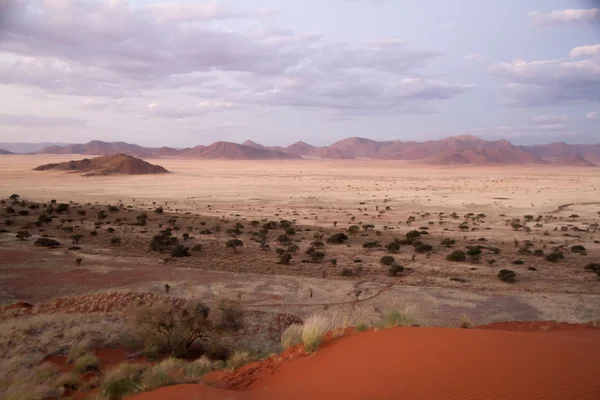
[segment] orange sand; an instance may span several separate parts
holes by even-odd
[[[481,329],[417,328],[398,328],[350,335],[327,343],[315,355],[298,357],[289,362],[285,356],[281,361],[269,360],[239,369],[234,375],[251,378],[247,389],[242,391],[218,389],[201,385],[185,385],[163,388],[153,392],[128,397],[129,400],[179,400],[204,399],[249,400],[340,399],[351,400],[424,399],[431,400],[452,399],[471,400],[492,399],[496,400],[565,399],[600,399],[600,329],[548,323],[526,325],[502,324]]]

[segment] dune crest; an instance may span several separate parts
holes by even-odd
[[[154,165],[135,157],[121,154],[110,156],[105,156],[88,159],[58,163],[44,164],[33,169],[36,171],[42,171],[53,170],[75,172],[81,172],[83,176],[101,176],[117,174],[122,175],[135,175],[152,174],[169,173],[166,169],[159,165]]]

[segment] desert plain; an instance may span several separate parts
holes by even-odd
[[[74,155],[13,155],[0,157],[0,192],[3,199],[0,240],[0,298],[3,341],[17,341],[15,324],[26,324],[29,318],[64,318],[61,327],[78,325],[76,318],[85,318],[94,329],[107,332],[125,323],[117,315],[133,302],[194,299],[212,304],[223,298],[237,301],[251,317],[242,342],[256,352],[276,352],[286,322],[301,321],[316,313],[344,320],[343,326],[376,326],[392,309],[418,327],[475,327],[494,323],[535,324],[543,320],[540,331],[552,330],[556,322],[595,326],[600,317],[600,280],[594,270],[586,267],[600,263],[600,174],[596,168],[533,165],[529,166],[448,167],[417,165],[399,161],[353,160],[271,160],[251,161],[147,159],[172,173],[146,176],[86,176],[64,171],[32,171],[38,165],[72,160]],[[152,238],[167,227],[189,253],[182,257],[149,249]],[[60,354],[55,338],[44,336],[30,353],[45,361],[48,353]],[[63,203],[67,206],[39,231],[34,222],[46,207]],[[581,335],[593,357],[600,355],[597,328],[592,335]],[[574,398],[594,398],[600,388],[587,380]],[[13,193],[20,201],[29,214],[7,213]],[[537,340],[515,337],[515,347],[526,353]],[[45,236],[58,240],[60,246],[35,246],[34,241]],[[565,396],[550,386],[547,392],[526,392],[526,396]],[[273,383],[274,393],[289,399],[298,390],[282,389]],[[205,398],[238,398],[236,394],[212,392]],[[543,336],[550,347],[555,337],[578,337],[578,330],[570,335]],[[15,235],[27,226],[30,236],[20,241]],[[449,260],[450,253],[464,252],[464,259]],[[515,274],[499,280],[500,270],[510,270]],[[329,239],[342,232],[347,237],[339,243]],[[294,364],[281,372],[292,380]],[[92,340],[111,342],[97,331]],[[489,398],[505,398],[497,387]],[[325,347],[320,358],[340,349]],[[15,356],[5,344],[3,359]],[[71,342],[82,332],[64,333]],[[179,398],[192,398],[184,385]],[[569,359],[562,369],[579,360],[556,353]],[[268,399],[263,386],[255,395]],[[143,226],[137,224],[139,214],[145,214]],[[461,346],[469,346],[470,339],[460,338]],[[234,238],[243,244],[228,245]],[[417,390],[408,398],[420,398]],[[463,398],[479,398],[473,393]],[[580,346],[573,351],[585,353]]]

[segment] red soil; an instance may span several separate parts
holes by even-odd
[[[399,399],[512,399],[599,399],[600,393],[600,330],[580,325],[541,322],[537,323],[512,323],[496,324],[480,329],[418,328],[400,328],[349,335],[327,343],[312,356],[296,356],[301,349],[295,349],[275,358],[246,366],[231,374],[220,372],[207,377],[211,385],[185,385],[163,388],[153,392],[127,397],[131,400],[157,400],[167,398],[171,400],[206,399],[255,400],[284,399]],[[218,389],[224,386],[247,390]]]

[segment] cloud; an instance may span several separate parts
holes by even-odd
[[[528,14],[534,24],[542,26],[567,25],[572,24],[591,24],[600,22],[600,9],[596,8],[590,9],[569,9],[557,11],[553,11],[547,14],[541,13],[537,11],[533,11]]]
[[[594,112],[589,112],[586,116],[587,119],[596,120],[600,120],[600,111],[596,111]]]
[[[158,116],[162,118],[172,118],[181,120],[189,118],[197,117],[216,112],[238,109],[239,105],[223,101],[202,101],[193,106],[183,106],[179,107],[154,103],[148,104],[146,108],[148,115]]]
[[[541,124],[545,125],[546,124],[563,122],[568,121],[571,119],[568,115],[555,115],[551,116],[536,116],[531,118],[531,122],[535,124]]]
[[[268,10],[238,11],[214,2],[184,3],[159,3],[136,8],[124,0],[17,0],[5,25],[6,32],[0,41],[0,84],[38,88],[50,93],[93,98],[84,108],[122,110],[127,109],[119,101],[124,98],[156,98],[157,106],[150,115],[165,118],[185,118],[242,107],[295,106],[339,110],[370,110],[374,113],[408,112],[433,109],[429,102],[449,99],[469,89],[470,84],[452,84],[433,77],[422,77],[417,71],[445,54],[439,52],[412,48],[404,41],[390,39],[360,43],[326,43],[320,33],[298,33],[274,27],[273,22],[262,26],[259,21],[274,14]],[[221,104],[220,106],[168,105],[159,99],[183,94],[195,96],[203,104]],[[220,29],[211,21],[237,20],[241,27],[239,31]],[[222,107],[225,103],[236,107]]]
[[[566,129],[566,126],[563,124],[544,124],[546,125],[541,125],[536,127],[535,129],[539,130],[554,131],[562,131]]]
[[[82,128],[86,127],[86,123],[83,119],[64,117],[45,117],[22,114],[0,114],[0,125],[3,125],[16,127],[39,128],[49,129],[70,127],[73,128]]]
[[[551,60],[527,61],[519,59],[511,62],[502,62],[491,65],[488,70],[492,74],[509,81],[505,88],[509,98],[508,105],[515,106],[536,106],[557,104],[573,102],[600,102],[600,60],[594,59],[587,59],[579,61]]]
[[[589,45],[576,47],[571,50],[570,55],[571,58],[590,57],[600,55],[600,44],[595,44],[597,45]]]

